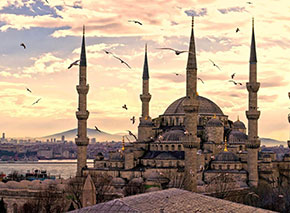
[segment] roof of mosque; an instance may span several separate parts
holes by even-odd
[[[232,130],[229,135],[229,139],[228,140],[230,144],[235,143],[239,143],[243,142],[244,143],[248,140],[248,136],[244,133],[236,130]]]
[[[162,141],[178,141],[182,140],[182,139],[184,136],[184,130],[178,129],[174,129],[169,131],[168,131],[163,134],[162,137]]]
[[[239,129],[246,129],[245,124],[239,120],[235,121],[233,124],[234,128]]]
[[[206,126],[209,127],[223,127],[223,125],[221,121],[219,119],[215,118],[212,118],[207,122]]]
[[[239,161],[239,158],[233,153],[228,151],[225,151],[218,153],[216,156],[214,161]]]
[[[215,103],[210,100],[206,98],[201,96],[197,96],[197,99],[199,103],[199,108],[198,113],[201,114],[209,114],[224,115],[221,109]],[[171,104],[170,103],[169,107],[165,110],[164,115],[180,114],[184,114],[183,103],[186,97],[183,97],[178,99]]]
[[[128,212],[137,213],[141,212],[146,213],[175,212],[205,212],[209,213],[218,212],[223,213],[230,212],[234,212],[239,213],[246,212],[250,213],[253,212],[257,213],[264,212],[271,212],[271,211],[253,207],[216,198],[180,189],[173,188],[165,190],[152,192],[141,194],[136,195],[113,200],[73,211],[70,213],[90,213],[94,212],[105,213],[122,212],[120,213]]]

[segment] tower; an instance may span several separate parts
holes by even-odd
[[[251,49],[250,53],[249,76],[249,82],[246,84],[249,95],[248,111],[246,111],[246,115],[248,120],[248,140],[246,146],[248,153],[248,157],[247,161],[249,177],[249,185],[256,187],[258,184],[258,167],[257,163],[258,159],[258,149],[260,146],[260,141],[258,135],[258,120],[261,112],[257,110],[257,93],[261,84],[257,80],[257,65],[256,48],[255,44],[254,23],[254,18],[252,21],[252,32]]]
[[[142,104],[142,115],[140,118],[140,122],[138,128],[138,141],[142,142],[148,140],[152,135],[152,126],[153,126],[151,118],[149,115],[149,103],[151,99],[151,95],[149,92],[149,72],[147,54],[147,43],[145,46],[145,56],[143,69],[142,86],[142,93],[140,97]]]
[[[196,170],[197,164],[197,149],[199,148],[199,144],[200,140],[197,136],[197,132],[198,112],[199,104],[197,98],[197,68],[195,48],[194,33],[194,17],[192,17],[192,25],[190,42],[188,58],[186,72],[186,98],[184,102],[183,106],[185,113],[185,132],[187,133],[184,138],[183,143],[185,155],[185,189],[192,191],[197,191],[197,168]]]
[[[89,88],[89,86],[86,81],[86,77],[87,67],[86,61],[85,38],[85,27],[83,27],[83,36],[82,43],[80,60],[79,73],[79,85],[76,86],[77,91],[79,95],[78,104],[78,111],[76,112],[76,116],[78,120],[78,129],[77,138],[75,138],[75,140],[77,147],[77,176],[81,176],[83,172],[81,172],[84,167],[86,167],[87,153],[87,146],[89,142],[89,138],[87,136],[87,120],[89,116],[89,112],[87,109],[87,95]]]

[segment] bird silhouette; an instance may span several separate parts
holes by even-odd
[[[133,125],[135,122],[135,116],[134,116],[130,119],[132,122]]]
[[[106,50],[102,50],[107,54],[114,54],[111,52]]]
[[[35,101],[32,105],[37,104],[41,99],[40,97],[39,99]]]
[[[242,86],[242,83],[241,82],[237,82],[231,79],[231,80],[228,81],[231,82],[235,84],[235,85],[239,85]]]
[[[123,108],[126,110],[128,110],[127,106],[126,105],[125,103],[122,107]]]
[[[182,53],[187,52],[189,51],[181,51],[171,48],[157,48],[155,49],[169,50],[174,51],[176,55],[180,55]]]
[[[130,136],[133,136],[137,142],[137,137],[129,130],[127,130]]]
[[[113,56],[113,57],[119,60],[120,60],[120,62],[125,64],[127,67],[131,69],[131,68],[128,63],[127,63],[120,58],[114,55]]]
[[[26,88],[27,91],[31,93],[33,92],[28,88]]]
[[[137,24],[141,25],[143,24],[139,21],[135,20],[128,20],[128,22],[133,22]]]
[[[96,131],[101,132],[101,129],[100,131],[96,125],[95,127]]]
[[[236,73],[233,73],[231,76],[232,79],[234,79]]]
[[[26,45],[23,43],[21,43],[20,46],[21,46],[25,49],[26,49]]]
[[[72,66],[77,65],[79,64],[77,63],[81,60],[77,60],[75,61],[69,65],[68,69],[70,69]]]
[[[215,62],[210,59],[208,60],[211,61],[214,67],[215,66],[216,67],[221,71],[220,67],[216,64],[215,63]]]
[[[254,4],[251,2],[245,2],[248,4]]]
[[[236,33],[237,33],[241,30],[239,28],[236,28]]]
[[[129,138],[128,139],[127,135],[125,135],[126,139],[130,142],[131,142]]]
[[[181,74],[177,73],[173,73],[177,76],[181,76]]]
[[[204,85],[204,81],[202,79],[198,77],[197,79],[200,80]]]
[[[48,3],[49,4],[48,0],[44,0]]]

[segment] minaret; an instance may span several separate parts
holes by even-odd
[[[249,104],[248,111],[246,111],[246,115],[248,120],[248,140],[246,146],[248,153],[248,157],[247,161],[249,177],[249,185],[252,186],[257,187],[258,183],[258,164],[257,166],[258,158],[258,150],[260,146],[260,141],[258,135],[258,120],[261,112],[257,110],[257,93],[261,84],[257,80],[257,65],[256,48],[255,44],[254,25],[254,18],[252,21],[252,37],[251,46],[249,70],[250,70],[249,77],[249,81],[246,86],[249,94]]]
[[[143,78],[142,76],[143,84],[142,95],[141,93],[140,98],[142,102],[142,115],[140,118],[140,122],[138,128],[138,141],[140,142],[148,140],[152,135],[152,121],[149,115],[149,103],[151,99],[151,95],[149,92],[149,72],[147,54],[147,43],[145,46],[145,55],[143,71]]]
[[[185,189],[191,191],[196,191],[197,189],[197,149],[199,148],[199,144],[200,140],[197,136],[197,132],[198,112],[199,104],[197,98],[197,68],[195,48],[194,33],[194,17],[192,17],[192,25],[190,42],[188,58],[186,72],[186,98],[184,101],[183,105],[185,113],[185,129],[187,134],[185,135],[183,143],[185,155]]]
[[[79,95],[78,111],[76,112],[76,116],[78,120],[78,132],[77,137],[75,140],[77,147],[77,176],[81,176],[82,174],[82,168],[86,167],[87,153],[87,146],[89,142],[89,138],[87,136],[87,120],[89,116],[89,113],[87,109],[87,95],[89,88],[89,86],[86,81],[86,76],[87,66],[86,62],[85,39],[85,27],[83,27],[83,35],[81,53],[80,59],[79,74],[79,85],[76,86],[77,91]]]

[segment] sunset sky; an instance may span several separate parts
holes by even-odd
[[[259,121],[259,136],[286,141],[289,137],[290,126],[287,120],[290,104],[288,96],[290,81],[289,61],[290,49],[290,0],[275,0],[261,1],[255,0],[249,5],[247,1],[201,0],[192,1],[182,0],[177,1],[169,0],[150,1],[87,0],[82,1],[66,0],[32,0],[0,0],[0,7],[0,125],[0,132],[6,132],[7,137],[22,137],[27,136],[36,137],[48,135],[77,127],[76,113],[77,105],[78,66],[67,69],[70,63],[79,59],[82,31],[82,26],[86,25],[86,40],[88,81],[90,88],[88,95],[88,109],[90,113],[87,126],[92,128],[96,125],[102,130],[109,133],[119,133],[129,129],[136,133],[138,124],[132,125],[129,117],[139,117],[141,113],[141,102],[139,98],[142,87],[142,73],[144,58],[144,45],[148,43],[148,55],[151,99],[150,106],[150,114],[153,118],[163,113],[173,101],[185,95],[185,73],[187,53],[176,56],[173,52],[155,49],[161,47],[170,47],[182,50],[188,50],[191,24],[191,15],[195,15],[195,37],[197,53],[198,75],[205,83],[198,82],[198,91],[200,95],[208,98],[215,102],[231,120],[236,120],[237,116],[247,125],[245,111],[248,107],[248,93],[245,86],[236,86],[228,81],[231,74],[236,73],[236,80],[245,84],[248,80],[252,17],[255,17],[255,30],[257,49],[258,71],[258,80],[261,84],[258,103],[261,114]],[[114,58],[104,53],[104,49],[109,50],[127,62],[133,69],[129,69]],[[221,67],[222,72],[213,67],[209,58]],[[143,26],[127,21],[132,19],[139,20]],[[126,112],[121,106],[126,103],[129,108]],[[26,49],[20,46],[22,42],[26,45]],[[31,105],[40,97],[39,103]],[[241,32],[234,32],[238,26]],[[182,74],[177,77],[174,72]],[[27,92],[26,88],[30,89],[32,93]]]

